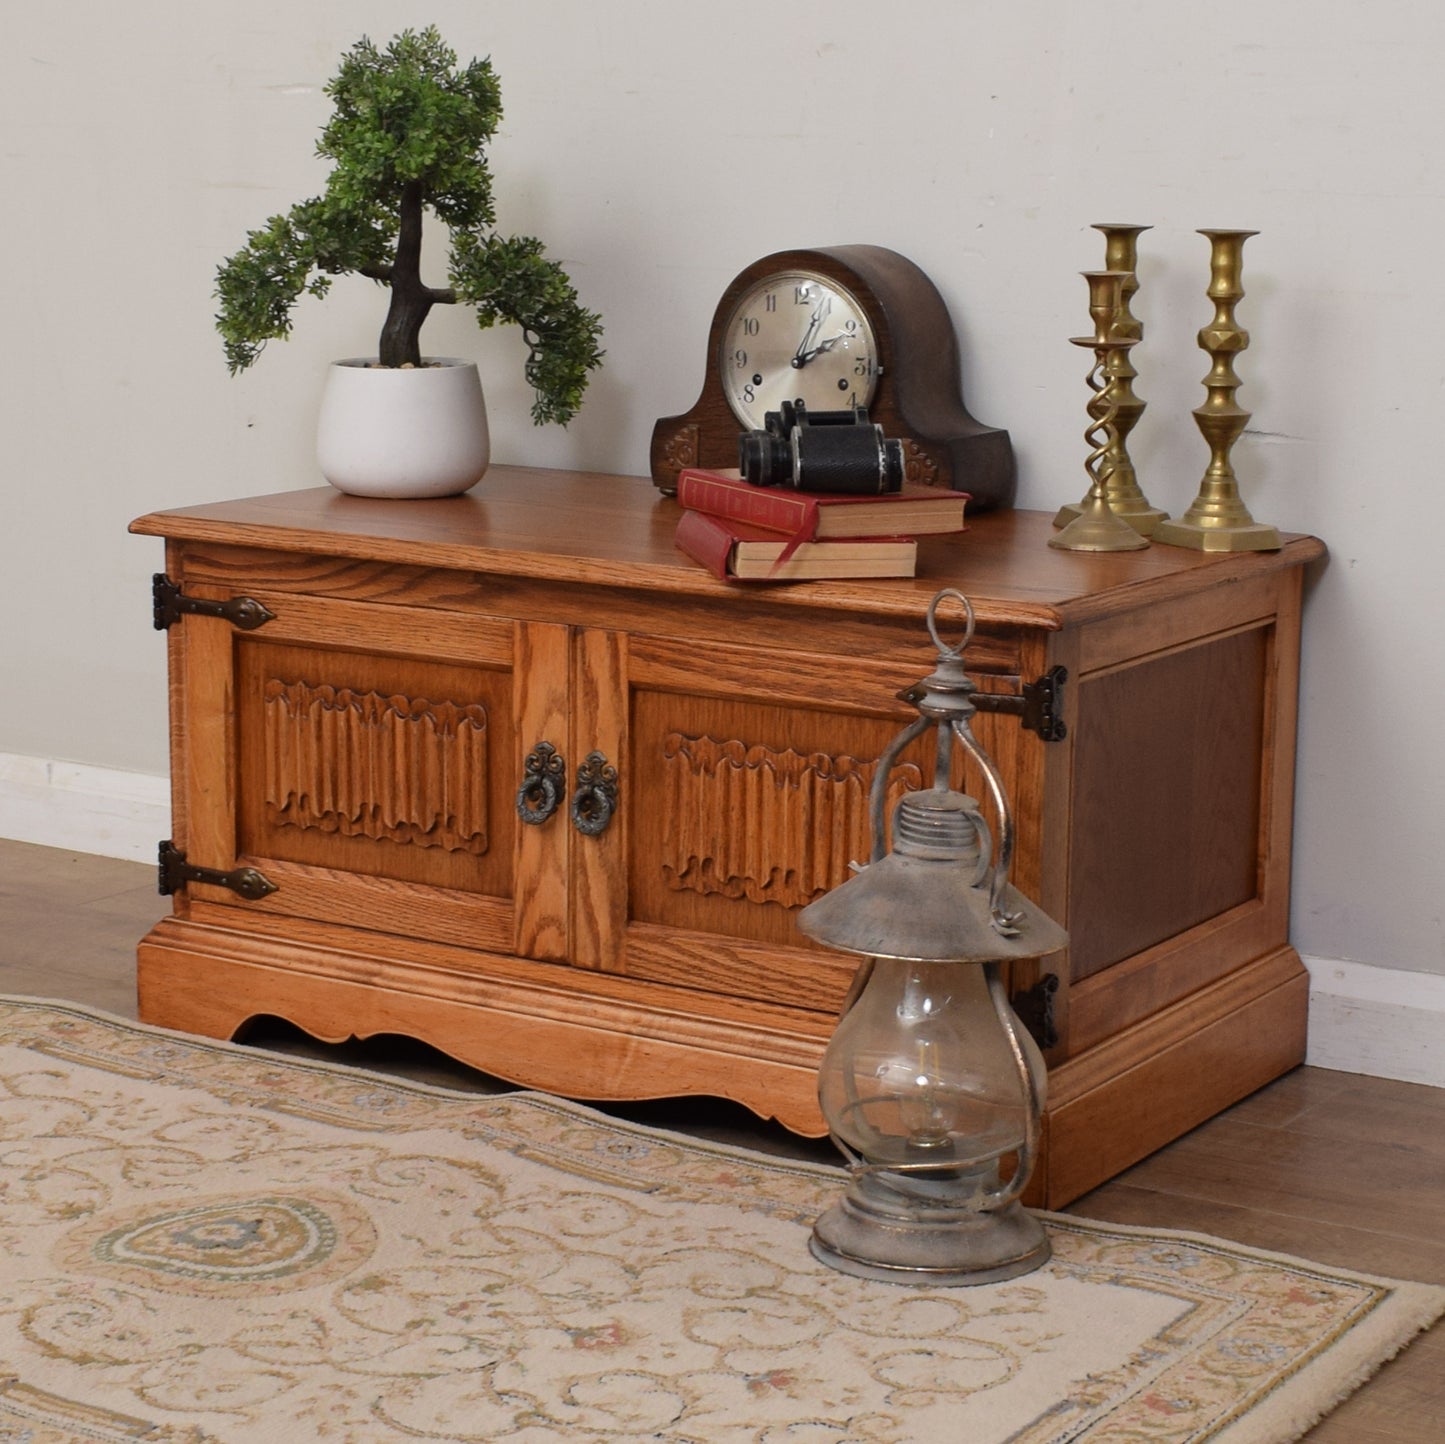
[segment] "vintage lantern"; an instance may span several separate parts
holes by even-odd
[[[836,1269],[870,1278],[949,1285],[997,1281],[1031,1271],[1049,1258],[1048,1235],[1018,1202],[1037,1158],[1046,1081],[1042,1057],[1009,1004],[1004,965],[1056,952],[1067,944],[1065,931],[1008,882],[1015,828],[1000,774],[971,732],[977,687],[963,669],[962,654],[974,631],[974,610],[962,594],[949,588],[933,598],[926,621],[939,655],[934,672],[906,694],[921,714],[884,752],[871,790],[872,859],[864,868],[801,912],[798,925],[814,940],[865,957],[821,1066],[818,1097],[832,1135],[851,1163],[851,1179],[844,1198],[818,1218],[811,1241],[813,1254]],[[903,749],[931,728],[938,737],[932,787],[903,794],[893,815],[891,852],[885,848],[884,808],[890,770]],[[949,786],[954,743],[977,764],[988,786],[998,832],[996,841],[977,801]],[[938,637],[937,607],[948,596],[962,602],[968,620],[962,642],[950,648]]]

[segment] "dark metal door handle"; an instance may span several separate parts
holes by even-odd
[[[524,766],[524,779],[516,796],[516,811],[522,822],[529,825],[539,825],[547,821],[556,811],[562,800],[565,782],[565,761],[553,746],[546,742],[540,742],[527,756]]]
[[[594,750],[577,770],[577,787],[571,800],[570,814],[574,827],[585,836],[599,836],[608,828],[618,804],[618,770],[609,764],[604,754]]]

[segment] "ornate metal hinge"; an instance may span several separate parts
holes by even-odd
[[[159,893],[164,896],[172,895],[190,882],[198,882],[228,888],[247,900],[258,900],[280,889],[257,869],[248,866],[225,871],[200,867],[188,863],[184,853],[169,839],[159,844]]]
[[[1014,992],[1010,998],[1012,1008],[1040,1048],[1046,1051],[1058,1045],[1059,1039],[1054,1016],[1054,999],[1060,986],[1059,979],[1054,973],[1045,974],[1031,987]]]
[[[153,576],[153,615],[155,629],[166,630],[187,613],[223,618],[241,630],[253,630],[274,619],[276,615],[253,598],[241,596],[222,602],[187,597],[180,586],[162,572]]]
[[[1031,683],[1023,683],[1019,694],[1013,695],[978,692],[971,700],[978,711],[1020,716],[1023,727],[1036,733],[1045,742],[1063,741],[1068,732],[1062,717],[1062,688],[1068,674],[1064,666],[1055,666],[1046,675]]]

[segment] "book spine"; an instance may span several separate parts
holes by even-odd
[[[679,475],[677,501],[685,508],[783,533],[796,543],[814,538],[817,530],[819,509],[816,500],[713,476],[699,470],[685,469]]]
[[[734,539],[726,529],[716,524],[707,514],[694,510],[687,510],[679,521],[674,538],[676,547],[720,579],[727,580],[731,575],[731,563]]]

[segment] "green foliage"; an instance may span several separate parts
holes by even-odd
[[[365,37],[344,57],[337,75],[326,88],[336,108],[317,145],[318,154],[337,162],[327,187],[327,200],[353,213],[387,212],[388,204],[408,182],[421,182],[426,203],[449,227],[470,228],[493,224],[491,177],[483,149],[501,118],[500,88],[488,59],[476,60],[458,72],[457,58],[432,27],[419,34],[408,31],[395,38],[383,54]]]
[[[601,363],[599,316],[582,308],[564,270],[543,255],[540,242],[532,238],[479,237],[473,232],[454,233],[451,277],[458,299],[476,306],[479,325],[485,329],[500,321],[519,324],[530,349],[525,376],[537,395],[531,412],[535,423],[568,420],[577,411],[590,371]]]
[[[324,297],[333,275],[350,272],[369,276],[393,288],[389,331],[403,336],[402,350],[417,355],[417,334],[432,304],[464,303],[474,306],[482,328],[503,322],[520,325],[530,348],[526,376],[536,393],[533,420],[567,422],[577,411],[591,371],[601,363],[599,315],[582,307],[565,272],[532,237],[501,238],[490,232],[495,218],[485,147],[501,117],[500,90],[489,60],[474,60],[463,69],[434,28],[398,35],[383,52],[365,37],[346,54],[327,90],[335,109],[318,142],[318,154],[335,162],[323,194],[270,219],[217,271],[218,327],[232,374],[252,365],[267,341],[289,335],[292,307],[304,293]],[[419,279],[420,227],[426,209],[451,229],[451,289],[429,289]]]

